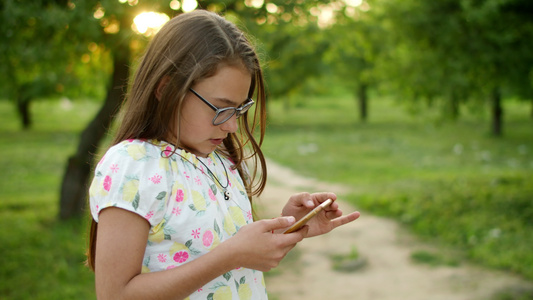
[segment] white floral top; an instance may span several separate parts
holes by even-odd
[[[234,164],[222,155],[218,156],[212,153],[206,158],[199,157],[178,148],[175,153],[172,145],[158,141],[128,140],[111,147],[97,165],[94,178],[90,188],[90,207],[93,218],[97,221],[100,211],[108,207],[118,207],[140,215],[151,224],[142,267],[143,272],[156,272],[180,266],[205,254],[222,242],[234,235],[241,227],[253,221],[250,202],[247,196],[239,173],[230,167]],[[188,299],[267,299],[263,275],[260,271],[242,268],[238,268],[220,276],[190,295]],[[226,171],[228,176],[229,184],[227,189],[231,195],[230,200],[225,200],[222,189],[210,175],[205,166],[217,177],[222,185],[226,186]]]

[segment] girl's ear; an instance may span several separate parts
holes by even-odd
[[[167,85],[170,80],[170,76],[166,75],[168,76],[164,76],[159,83],[155,92],[156,99],[157,98],[160,102],[163,92]]]

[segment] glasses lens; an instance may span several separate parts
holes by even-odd
[[[254,101],[250,99],[250,101],[246,103],[241,107],[239,111],[237,111],[237,118],[246,113],[254,103]]]
[[[213,121],[214,125],[219,125],[225,122],[231,118],[235,113],[236,110],[234,108],[230,108],[230,109],[220,111]]]
[[[213,121],[214,126],[215,125],[219,125],[227,121],[235,114],[238,119],[241,115],[245,114],[254,103],[254,102],[251,98],[248,103],[243,104],[240,108],[235,108],[231,107],[229,108],[219,109]]]

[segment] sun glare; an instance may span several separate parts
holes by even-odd
[[[182,3],[182,10],[185,12],[190,12],[196,9],[198,5],[198,2],[195,0],[183,0]]]
[[[363,2],[363,0],[345,0],[345,2],[348,6],[355,7],[360,6]]]
[[[135,17],[133,22],[134,22],[132,26],[135,31],[146,36],[149,36],[156,33],[170,18],[166,14],[153,12],[143,12]]]
[[[264,0],[245,0],[245,5],[249,7],[257,8],[261,8],[263,6],[264,2]]]

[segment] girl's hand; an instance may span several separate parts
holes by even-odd
[[[310,220],[307,224],[309,228],[305,236],[306,237],[311,237],[327,233],[339,226],[346,224],[355,220],[360,216],[360,213],[356,211],[344,216],[338,205],[335,201],[337,198],[334,193],[316,193],[312,194],[306,193],[302,193],[291,196],[282,211],[282,216],[294,216],[298,220],[304,216],[310,211],[321,203],[331,198],[334,202],[328,206],[316,216]]]
[[[278,266],[279,263],[292,248],[306,236],[307,228],[291,234],[280,234],[272,232],[287,228],[296,222],[294,217],[280,217],[274,219],[260,220],[242,227],[233,237],[218,246],[224,248],[232,253],[237,262],[235,264],[239,267],[243,267],[263,271],[268,271],[273,268]]]

